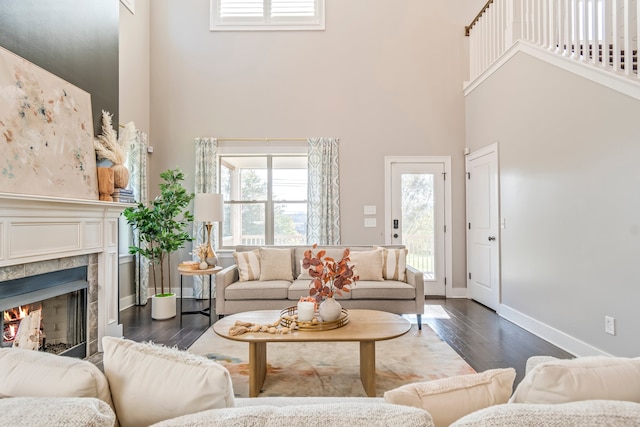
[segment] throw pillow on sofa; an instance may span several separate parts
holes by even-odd
[[[408,384],[384,393],[384,400],[389,403],[418,407],[423,409],[430,413],[436,427],[447,426],[461,417],[486,407],[507,402],[511,393],[516,373],[513,368],[487,370],[481,373],[456,376],[431,381]]]
[[[103,360],[105,373],[110,385],[118,419],[122,427],[145,426],[178,416],[211,409],[231,407],[235,404],[230,374],[223,366],[206,358],[175,349],[149,343],[138,343],[128,340],[108,336],[103,338],[104,356]]]
[[[349,256],[350,260],[348,264],[351,265],[355,265],[354,270],[354,275],[359,276],[359,280],[366,281],[382,281],[384,280],[382,272],[383,270],[383,253],[382,248],[370,251],[365,251],[351,252]]]
[[[572,359],[562,359],[541,363],[532,368],[518,386],[510,399],[509,403],[529,403],[548,404],[561,403],[584,400],[616,400],[640,402],[640,393],[637,387],[630,387],[629,384],[640,384],[640,358],[633,358],[598,356],[589,356]]]
[[[260,266],[260,271],[259,280],[263,281],[276,280],[286,280],[291,281],[293,280],[292,267],[292,253],[291,249],[271,248],[259,248]]]
[[[107,378],[95,365],[88,361],[37,351],[14,348],[0,348],[0,395],[18,397],[22,396],[39,397],[95,397],[112,406],[111,395]]]
[[[378,247],[377,249],[383,250],[383,268],[382,273],[385,280],[406,281],[406,258],[409,251],[405,248],[386,248]]]
[[[234,252],[233,256],[238,269],[239,277],[239,281],[246,281],[259,280],[261,274],[260,255],[258,248],[253,250],[244,252]]]

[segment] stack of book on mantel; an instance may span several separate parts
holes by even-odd
[[[114,202],[132,203],[136,203],[135,198],[134,200],[133,190],[122,188],[116,188],[114,192],[112,193],[112,197]]]

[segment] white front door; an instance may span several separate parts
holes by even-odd
[[[467,155],[466,161],[467,239],[467,291],[469,297],[492,309],[497,311],[500,301],[500,259],[499,213],[498,150],[497,143]]]
[[[385,231],[387,235],[385,241],[389,244],[402,244],[408,248],[407,264],[423,272],[425,287],[425,295],[444,296],[446,292],[445,219],[445,186],[446,172],[445,163],[419,160],[392,161],[388,163],[390,181],[388,187],[390,194],[388,198],[389,206],[387,210]]]

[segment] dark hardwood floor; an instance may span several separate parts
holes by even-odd
[[[517,370],[516,385],[523,378],[527,359],[535,355],[546,355],[569,359],[572,355],[500,317],[493,311],[471,300],[463,299],[427,299],[423,319],[423,325],[428,325],[468,363],[478,372],[495,368],[513,367]],[[198,314],[184,315],[182,329],[180,325],[180,316],[166,320],[152,320],[150,304],[144,306],[133,306],[122,311],[120,320],[123,325],[125,338],[137,341],[152,341],[156,343],[186,349],[208,328],[208,317]],[[184,311],[200,309],[208,305],[208,301],[184,299]],[[218,318],[214,315],[212,322]]]

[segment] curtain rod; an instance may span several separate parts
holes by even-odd
[[[308,141],[308,138],[266,138],[263,137],[259,138],[215,138],[219,141],[231,141],[229,142],[238,141],[245,141],[249,142],[254,141],[268,142],[273,141],[293,141],[304,142]]]

